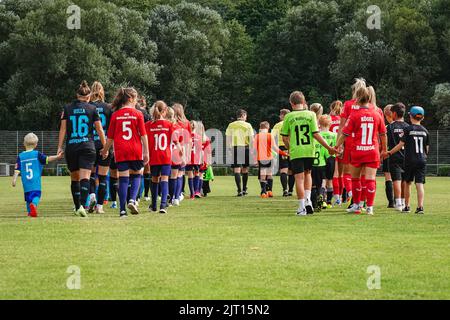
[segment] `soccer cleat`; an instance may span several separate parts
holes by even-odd
[[[148,209],[150,212],[157,212],[158,211],[156,207],[154,208],[153,209],[150,205]]]
[[[76,211],[76,215],[80,217],[87,217],[87,213],[84,207],[82,206]]]
[[[361,210],[359,206],[360,205],[354,204],[348,209],[347,210],[348,213],[361,214]]]
[[[242,192],[238,192],[237,197],[243,197],[244,196]]]
[[[374,211],[373,207],[367,207],[366,211],[367,215],[374,215]]]
[[[35,218],[38,216],[37,210],[37,206],[36,208],[35,204],[31,203],[30,206],[30,211],[29,216]]]
[[[288,197],[292,197],[293,196],[293,192],[291,191],[288,192]]]
[[[396,208],[395,207],[394,203],[389,203],[387,207],[387,208],[392,209]]]
[[[272,191],[268,191],[267,194],[267,195],[269,198],[273,198],[274,196]]]
[[[307,212],[306,209],[299,209],[297,212],[297,216],[307,216]]]
[[[243,196],[247,196],[248,195],[248,191],[246,190],[245,190],[242,192]]]
[[[95,196],[91,197],[90,200],[88,210],[89,213],[93,213],[97,204],[97,202]]]
[[[117,209],[118,205],[117,207],[117,202],[115,201],[113,201],[110,207],[112,209]]]
[[[314,214],[314,209],[312,205],[311,204],[307,204],[306,207],[306,212],[309,216],[310,215]]]
[[[138,215],[139,213],[139,211],[137,206],[134,202],[130,201],[130,203],[128,205],[128,209],[130,209],[132,215]]]
[[[283,197],[289,197],[289,195],[288,191],[283,191]]]
[[[406,205],[402,211],[402,213],[411,213],[411,211],[410,207],[407,206]]]
[[[121,211],[120,214],[120,219],[126,219],[128,216],[126,211]]]
[[[424,209],[422,206],[421,208],[417,208],[415,214],[419,214],[423,215],[424,213]]]
[[[104,212],[103,206],[98,205],[96,208],[96,213],[99,214],[105,214],[105,210]]]
[[[269,196],[265,193],[262,193],[261,196],[262,199],[267,199],[268,197]]]
[[[180,201],[178,199],[174,199],[173,202],[173,206],[180,206]]]
[[[160,214],[167,214],[167,210],[165,208],[161,208],[159,211]]]
[[[403,211],[404,207],[402,205],[398,206],[400,205],[395,205],[394,208],[396,211],[401,212]]]
[[[144,200],[146,202],[150,202],[151,200],[151,198],[149,197],[145,197]]]
[[[196,192],[198,193],[195,193],[194,197],[198,199],[202,197],[201,196],[200,192]]]
[[[190,196],[189,200],[190,199],[191,200],[195,200],[196,198],[194,195]]]

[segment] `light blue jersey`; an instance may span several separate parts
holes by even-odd
[[[20,171],[24,192],[27,193],[33,191],[41,191],[41,178],[42,172],[44,165],[48,163],[48,157],[39,152],[40,151],[33,150],[20,153],[17,159],[16,168],[17,171]]]

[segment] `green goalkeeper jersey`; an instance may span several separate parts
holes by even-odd
[[[326,166],[327,162],[327,160],[330,156],[330,155],[327,149],[321,145],[318,141],[315,141],[315,148],[316,148],[313,166],[318,167],[322,167]],[[321,137],[322,136],[329,146],[334,147],[336,144],[337,136],[335,133],[329,132],[320,132]]]
[[[315,141],[313,135],[318,132],[317,118],[315,113],[307,110],[303,110],[301,111],[293,111],[285,116],[283,125],[281,131],[281,136],[289,136],[289,154],[291,160],[305,158],[315,158]]]

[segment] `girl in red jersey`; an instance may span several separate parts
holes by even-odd
[[[182,140],[178,135],[181,128],[175,119],[175,113],[172,107],[169,107],[167,112],[166,119],[173,124],[173,134],[171,146],[172,157],[171,164],[171,175],[169,179],[169,205],[178,206],[180,204],[178,191],[178,174],[181,167],[183,163],[183,157],[179,142]]]
[[[112,116],[108,132],[108,139],[105,147],[102,151],[103,158],[107,155],[105,153],[114,143],[114,149],[115,159],[119,173],[119,188],[120,214],[121,218],[127,217],[126,202],[129,182],[131,182],[130,198],[128,206],[132,214],[139,214],[138,208],[136,204],[136,199],[141,183],[141,177],[144,165],[148,163],[149,159],[148,144],[145,127],[143,113],[135,109],[138,95],[134,88],[120,88],[113,102],[113,107],[115,111]]]
[[[211,140],[207,137],[203,123],[201,121],[197,121],[198,134],[201,136],[201,151],[202,149],[201,156],[199,170],[198,180],[196,184],[194,184],[196,197],[200,198],[202,193],[203,183],[203,175],[206,171],[208,167],[211,162]]]
[[[332,183],[333,189],[334,205],[341,205],[341,198],[344,187],[344,180],[343,176],[344,172],[344,167],[343,162],[339,161],[339,157],[334,158],[335,164],[335,169]],[[330,106],[330,114],[332,122],[331,121],[330,131],[337,134],[339,133],[340,120],[343,107],[343,103],[338,100],[333,102]]]
[[[376,190],[376,173],[380,164],[380,160],[386,158],[387,153],[386,151],[387,145],[386,128],[383,120],[375,109],[370,107],[370,94],[368,88],[359,88],[356,93],[356,103],[359,108],[352,112],[338,140],[336,149],[340,147],[350,135],[353,137],[351,152],[351,167],[354,203],[347,212],[361,214],[360,200],[362,188],[361,181],[361,172],[365,169],[367,192],[367,214],[373,215],[373,208]],[[379,140],[381,140],[381,156],[380,151]]]
[[[169,176],[171,176],[171,170],[172,156],[171,145],[173,141],[173,123],[165,119],[168,111],[168,107],[164,101],[157,101],[154,106],[153,115],[152,114],[153,120],[145,124],[148,135],[150,153],[150,165],[152,178],[151,189],[152,200],[149,209],[155,213],[157,210],[157,203],[159,192],[159,188],[161,188],[161,200],[159,213],[163,214],[167,214],[167,203],[169,192]]]
[[[190,199],[200,198],[200,192],[197,192],[197,188],[199,184],[200,180],[200,174],[199,170],[202,163],[202,148],[203,136],[201,135],[199,126],[197,121],[190,121],[192,134],[191,138],[192,140],[191,155],[190,160],[186,168],[186,172],[188,176],[188,182],[190,193]]]
[[[172,106],[174,110],[175,115],[175,119],[179,128],[178,130],[178,136],[180,136],[180,143],[184,157],[183,162],[179,170],[177,188],[178,188],[177,192],[179,195],[179,199],[181,202],[184,198],[185,175],[186,169],[186,163],[190,162],[189,155],[191,154],[192,142],[192,132],[189,120],[185,117],[184,108],[181,104],[177,103]]]
[[[352,199],[352,178],[350,170],[350,160],[352,145],[352,137],[347,137],[343,152],[341,157],[339,161],[343,164],[344,171],[343,176],[344,182],[344,186],[346,190],[346,200],[350,203]],[[357,104],[356,93],[359,89],[367,87],[365,79],[357,78],[352,86],[352,99],[345,102],[344,105],[344,109],[341,115],[338,137],[342,135],[342,131],[352,111],[353,110],[358,108]]]

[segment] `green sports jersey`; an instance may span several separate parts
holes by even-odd
[[[325,132],[322,132],[320,133],[329,146],[334,147],[336,146],[337,142],[337,134],[329,131]],[[327,160],[330,156],[330,155],[326,148],[323,148],[325,152],[325,156]],[[333,157],[335,157],[334,155]]]
[[[290,136],[289,149],[290,159],[311,158],[315,158],[315,141],[313,135],[318,132],[317,118],[315,113],[307,110],[300,111],[295,111],[290,113],[285,116],[283,125],[281,131],[281,136]]]
[[[315,148],[316,148],[313,166],[318,167],[322,167],[326,166],[327,160],[330,156],[330,155],[327,149],[321,145],[318,141],[315,141]],[[322,136],[329,146],[333,147],[336,145],[337,135],[337,134],[330,132],[320,132],[321,137]]]

